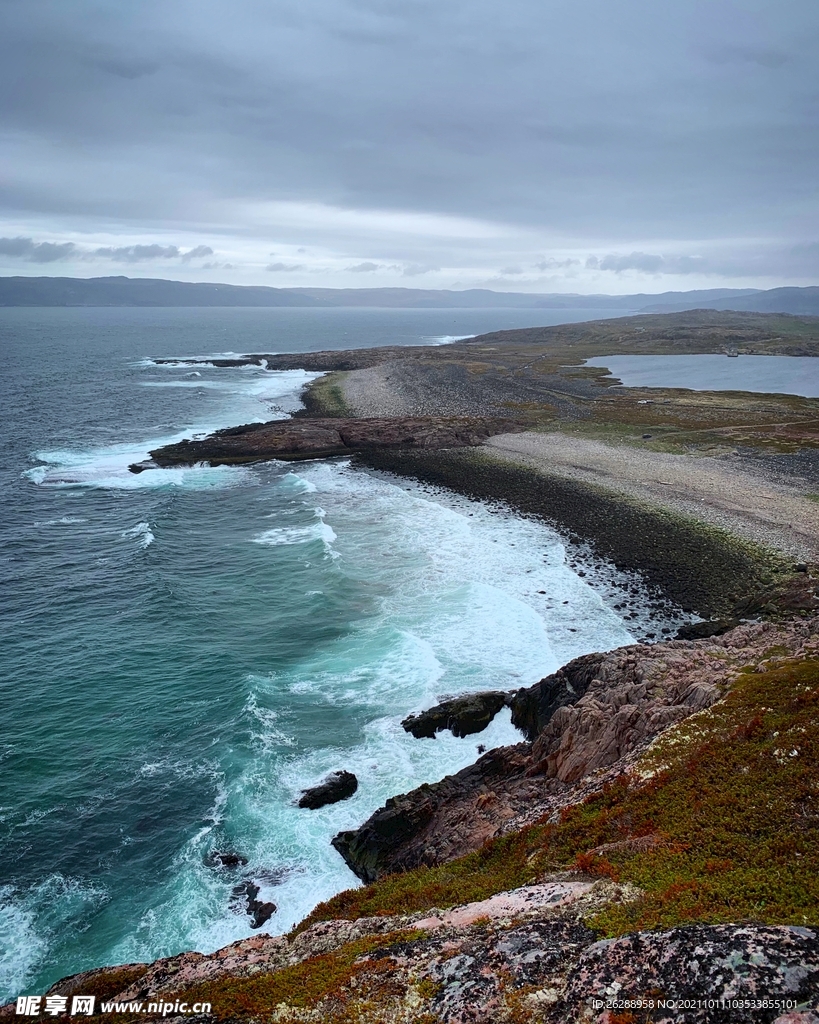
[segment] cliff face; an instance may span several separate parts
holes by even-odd
[[[760,662],[760,654],[770,649],[799,656],[811,642],[813,627],[799,621],[781,625],[765,622],[741,626],[723,635],[693,642],[678,640],[647,646],[641,645],[580,657],[531,687],[506,695],[513,722],[527,735],[529,742],[488,752],[473,765],[439,782],[393,798],[356,830],[340,833],[332,842],[354,872],[367,883],[393,872],[440,864],[480,848],[484,842],[587,797],[629,769],[651,741],[672,726],[717,702],[746,665]]]

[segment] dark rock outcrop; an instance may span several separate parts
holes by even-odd
[[[676,639],[688,640],[703,639],[721,635],[741,624],[735,619],[715,619],[691,623],[687,623],[679,628],[676,634]]]
[[[485,754],[473,765],[435,784],[425,784],[410,793],[391,798],[358,829],[339,833],[331,842],[355,874],[367,884],[386,874],[410,869],[419,865],[440,863],[468,852],[496,833],[505,815],[494,798],[493,787],[500,787],[522,777],[531,763],[528,744],[495,749]],[[485,798],[486,813],[480,821],[474,816],[475,802],[482,794]],[[458,828],[459,811],[463,819],[463,833]],[[446,828],[439,828],[445,818]]]
[[[435,733],[448,729],[457,737],[463,737],[483,731],[497,714],[507,703],[509,695],[502,691],[486,691],[473,694],[469,694],[443,701],[431,708],[409,717],[402,721],[402,727],[416,738],[435,738]]]
[[[246,857],[234,851],[221,851],[213,850],[206,856],[205,861],[206,865],[212,867],[219,867],[234,868],[247,865],[248,861]]]
[[[514,723],[530,738],[530,742],[489,751],[471,766],[432,785],[426,785],[390,800],[359,828],[337,834],[332,843],[358,877],[369,883],[389,873],[440,864],[478,849],[485,841],[584,799],[630,767],[647,745],[665,730],[717,702],[746,664],[758,664],[770,649],[794,655],[810,646],[819,630],[819,618],[782,624],[766,622],[743,625],[721,636],[695,641],[673,640],[651,646],[637,645],[577,658],[552,675],[509,698]]]
[[[487,417],[457,416],[426,416],[358,419],[328,418],[295,418],[240,426],[219,431],[201,440],[187,440],[152,451],[151,458],[156,466],[167,467],[205,462],[215,465],[237,465],[272,460],[293,460],[330,457],[377,449],[438,449],[478,446],[491,435],[518,429],[511,421]],[[150,467],[148,463],[138,463],[130,467],[134,473]]]
[[[234,905],[244,902],[246,913],[251,919],[251,928],[257,929],[267,922],[277,909],[276,903],[257,900],[260,892],[260,887],[250,880],[233,888]]]
[[[592,653],[575,659],[531,687],[521,689],[509,697],[508,703],[512,711],[512,722],[530,741],[534,741],[559,708],[576,703],[585,693],[607,655],[600,653]]]
[[[299,808],[316,809],[349,798],[358,790],[358,780],[354,774],[345,770],[341,770],[333,773],[317,786],[306,789],[298,802]]]

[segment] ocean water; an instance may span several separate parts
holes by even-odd
[[[819,397],[819,358],[807,357],[744,355],[733,358],[716,354],[696,354],[692,355],[621,355],[594,357],[587,365],[604,366],[627,387],[679,388],[696,390],[791,394],[807,397]]]
[[[231,468],[198,467],[130,474],[126,466],[162,443],[232,424],[288,415],[311,373],[155,365],[151,357],[427,342],[531,321],[532,311],[0,309],[3,429],[0,469],[0,642],[2,646],[0,770],[0,1000],[38,992],[66,973],[196,949],[208,951],[252,933],[249,920],[232,902],[232,888],[248,877],[280,908],[264,930],[283,932],[317,903],[357,881],[328,843],[333,833],[361,822],[387,798],[473,762],[478,742],[490,746],[519,740],[506,715],[476,738],[415,741],[400,728],[400,719],[451,692],[528,685],[579,653],[627,644],[646,629],[652,612],[636,585],[568,548],[546,525],[404,481],[357,470],[344,460]],[[353,799],[310,813],[294,806],[301,789],[340,767],[355,771],[361,783]],[[232,871],[207,866],[210,851],[230,849],[248,857],[248,867]]]

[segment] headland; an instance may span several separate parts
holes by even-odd
[[[404,723],[424,744],[442,730],[479,732],[503,706],[510,708],[522,742],[488,752],[459,774],[392,799],[358,828],[338,835],[333,844],[365,885],[322,904],[288,936],[257,935],[212,954],[187,953],[150,963],[108,967],[56,983],[54,994],[90,993],[123,1004],[117,1016],[144,1020],[136,1002],[209,1003],[202,1021],[459,1022],[753,1021],[815,1024],[819,1010],[819,601],[819,398],[621,387],[589,361],[606,353],[711,353],[819,355],[819,318],[700,311],[486,335],[447,346],[241,357],[270,369],[300,368],[325,372],[305,393],[305,411],[289,421],[245,426],[150,453],[157,466],[350,456],[372,471],[407,475],[542,518],[700,619],[671,639],[583,656],[526,689],[450,700]],[[192,1019],[172,1011],[166,1020]]]

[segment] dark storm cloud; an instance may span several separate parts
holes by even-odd
[[[290,244],[315,243],[379,267],[440,266],[468,251],[443,252],[441,242],[409,246],[399,231],[378,247],[361,243],[362,228],[321,222],[284,229],[276,216],[265,222],[256,208],[266,203],[322,204],[330,208],[466,218],[548,235],[590,252],[612,273],[694,273],[669,255],[668,242],[773,245],[780,254],[819,233],[817,161],[819,6],[812,0],[688,0],[658,5],[655,0],[511,0],[503,5],[484,0],[314,0],[309,6],[294,0],[184,0],[113,4],[105,0],[28,0],[2,4],[0,31],[0,118],[10,165],[2,195],[16,226],[31,217],[139,225],[141,237],[168,223],[204,233],[213,228]],[[585,272],[585,256],[544,255],[543,273]],[[495,266],[530,266],[543,240],[533,242],[530,263],[508,247]]]

